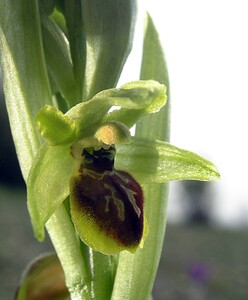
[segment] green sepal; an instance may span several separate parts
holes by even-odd
[[[44,144],[41,148],[33,164],[28,177],[27,185],[28,207],[35,235],[39,241],[44,240],[44,226],[45,224],[56,209],[65,199],[69,194],[69,183],[72,172],[73,164],[73,159],[70,153],[70,146],[58,146],[54,147]]]
[[[119,170],[127,171],[133,175],[140,183],[159,183],[176,180],[190,180],[211,181],[220,180],[220,175],[217,169],[211,162],[192,152],[178,148],[166,142],[155,140],[151,140],[139,138],[132,138],[132,140],[129,144],[123,145],[117,145],[117,151],[115,163],[115,168]]]
[[[134,125],[141,119],[145,117],[150,114],[156,113],[166,104],[167,100],[166,91],[166,87],[160,84],[156,81],[150,80],[140,80],[140,81],[128,83],[122,87],[129,89],[134,88],[134,92],[132,96],[135,96],[135,92],[147,100],[144,101],[145,106],[143,107],[140,106],[139,109],[130,107],[126,108],[124,105],[121,109],[112,111],[106,115],[104,120],[108,121],[117,120],[123,123],[130,128]],[[140,90],[135,90],[135,85],[140,82]],[[151,101],[151,97],[153,97],[153,101]]]
[[[136,81],[128,83],[116,89],[111,89],[105,90],[99,93],[90,100],[89,101],[78,104],[65,114],[73,119],[75,119],[78,133],[78,139],[80,139],[93,135],[102,122],[118,121],[130,127],[137,122],[142,117],[150,113],[155,113],[166,104],[166,87],[158,82],[151,80],[145,81]],[[132,118],[133,122],[130,126],[129,122],[125,122],[125,116],[128,120],[129,111],[136,111]],[[119,106],[120,108],[117,113],[108,113],[113,106]],[[119,114],[122,115],[120,119],[118,118]]]
[[[36,116],[35,120],[37,125],[38,130],[43,138],[44,138],[52,145],[56,145],[72,143],[76,138],[76,125],[74,120],[65,115],[59,110],[55,107],[46,105],[40,110]]]

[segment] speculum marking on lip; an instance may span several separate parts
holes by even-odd
[[[120,221],[124,221],[125,219],[125,210],[124,205],[122,200],[118,198],[115,194],[115,189],[109,185],[108,184],[104,184],[104,187],[108,190],[110,190],[111,194],[112,195],[107,195],[105,196],[106,202],[105,212],[109,212],[109,207],[111,203],[112,202],[115,206],[115,207],[118,212],[118,219],[119,217]]]

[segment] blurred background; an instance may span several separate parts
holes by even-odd
[[[164,247],[153,294],[155,300],[195,300],[208,299],[219,300],[248,299],[248,214],[247,161],[248,145],[246,140],[248,124],[247,111],[248,90],[247,86],[248,70],[248,5],[246,0],[211,0],[207,1],[195,0],[152,0],[147,5],[156,23],[165,52],[170,76],[171,94],[171,144],[193,151],[214,162],[222,175],[221,182],[213,183],[189,181],[171,183],[168,207],[168,222]],[[26,206],[25,188],[20,172],[9,128],[4,101],[3,90],[0,86],[0,139],[1,143],[0,154],[0,299],[11,299],[22,272],[28,262],[37,255],[53,248],[48,240],[44,243],[39,243],[34,239]],[[134,44],[134,48],[120,82],[125,82],[138,78],[138,70],[133,66],[138,66],[137,55],[141,53],[140,44],[142,37],[142,21],[137,23],[137,38]]]

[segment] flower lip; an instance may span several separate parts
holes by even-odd
[[[117,253],[123,250],[127,250],[134,252],[140,244],[143,236],[143,228],[144,224],[143,215],[143,194],[142,189],[139,184],[131,175],[125,172],[114,169],[115,151],[115,146],[109,146],[100,148],[88,147],[84,148],[81,153],[81,163],[79,169],[71,179],[70,184],[70,199],[72,219],[79,233],[81,239],[87,244],[95,250],[107,254],[112,254]]]

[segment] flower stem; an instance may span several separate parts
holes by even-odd
[[[73,225],[65,208],[64,205],[61,205],[52,216],[47,223],[46,227],[52,241],[65,273],[66,283],[72,299],[73,300],[91,299],[90,280],[90,275],[87,270],[82,254],[80,250],[80,244]]]

